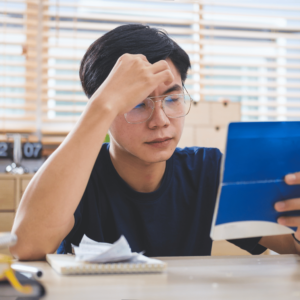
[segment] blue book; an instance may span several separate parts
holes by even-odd
[[[226,149],[222,162],[219,188],[211,231],[211,239],[216,240],[232,239],[295,233],[296,229],[281,225],[277,223],[278,217],[300,215],[300,211],[278,213],[273,206],[278,201],[296,198],[300,198],[300,185],[287,185],[284,181],[284,175],[300,171],[300,122],[242,122],[240,123],[229,123]]]

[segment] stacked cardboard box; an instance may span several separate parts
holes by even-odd
[[[241,110],[240,103],[234,102],[229,102],[196,102],[193,104],[189,113],[185,118],[185,124],[182,136],[180,141],[177,147],[188,147],[192,146],[209,147],[215,147],[220,149],[223,154],[225,148],[227,132],[227,127],[230,122],[238,122],[241,118]]]

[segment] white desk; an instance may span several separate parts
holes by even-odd
[[[59,300],[78,299],[83,300],[100,299],[111,300],[133,299],[145,300],[149,299],[164,300],[222,299],[239,300],[250,299],[254,300],[261,299],[300,299],[300,256],[294,255],[268,256],[203,257],[175,258],[171,257],[165,258],[160,258],[168,263],[168,268],[166,272],[161,274],[137,275],[109,275],[63,276],[59,275],[45,262],[28,262],[27,265],[34,265],[43,269],[44,275],[41,281],[47,289],[47,296],[43,299]]]

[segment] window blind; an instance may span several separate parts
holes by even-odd
[[[59,144],[77,121],[88,100],[81,89],[78,73],[80,61],[88,47],[93,41],[119,25],[131,23],[140,23],[164,29],[189,54],[192,64],[186,83],[186,87],[195,101],[239,101],[242,105],[241,117],[243,121],[286,120],[300,120],[300,1],[286,0],[283,5],[280,1],[261,0],[219,1],[172,1],[62,0],[47,0],[27,1],[8,1],[23,6],[19,8],[9,7],[23,12],[22,19],[8,12],[3,16],[2,35],[7,37],[6,29],[25,32],[18,49],[27,55],[15,54],[18,59],[23,59],[22,84],[14,87],[15,82],[8,79],[11,69],[1,72],[1,79],[6,78],[6,85],[0,84],[2,96],[1,109],[6,105],[22,107],[22,118],[12,124],[31,124],[33,129],[40,133],[44,144]],[[20,112],[17,107],[6,109],[5,125],[9,124],[9,118],[17,118],[17,113],[11,115],[10,111]],[[8,96],[13,88],[16,95],[21,93],[24,97],[18,102]],[[24,23],[19,29],[9,27],[12,21]],[[7,62],[14,61],[11,57]],[[41,25],[36,25],[37,19]]]
[[[0,129],[2,133],[19,132],[35,133],[37,129],[36,126],[36,103],[37,99],[36,70],[37,65],[36,58],[37,10],[37,1],[29,0],[15,0],[3,1],[0,1]]]
[[[87,99],[82,90],[78,75],[80,61],[90,44],[102,35],[120,25],[131,23],[141,23],[165,29],[174,39],[178,39],[187,51],[191,51],[191,57],[196,50],[193,38],[194,31],[192,27],[198,16],[193,3],[170,3],[162,2],[158,3],[138,1],[46,1],[42,3],[48,8],[44,10],[43,16],[45,29],[43,35],[49,40],[44,47],[48,50],[43,56],[48,62],[45,68],[48,73],[44,75],[48,82],[43,86],[43,120],[42,131],[44,140],[50,138],[53,142],[56,135],[63,138],[75,124],[87,103]]]
[[[283,6],[280,1],[241,1],[233,3],[229,1],[202,1],[202,6],[199,10],[200,55],[198,67],[199,71],[199,94],[201,99],[206,101],[228,99],[232,101],[240,101],[242,105],[242,120],[256,120],[260,121],[271,120],[300,120],[300,3],[296,1],[285,1]]]

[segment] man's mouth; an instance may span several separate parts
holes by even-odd
[[[171,140],[173,138],[167,137],[163,138],[160,138],[152,140],[153,141],[146,142],[146,144],[151,144],[153,145],[158,144],[162,144],[167,142]]]

